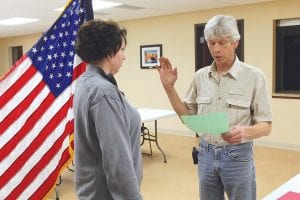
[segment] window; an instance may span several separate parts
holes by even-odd
[[[298,20],[276,20],[276,48],[275,55],[276,59],[275,68],[275,85],[274,89],[275,95],[274,93],[273,97],[292,98],[300,98],[300,61],[299,57],[300,47],[300,19]]]
[[[22,57],[23,53],[23,47],[21,46],[13,46],[15,47],[11,47],[11,66],[13,65]]]

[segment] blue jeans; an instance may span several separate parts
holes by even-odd
[[[200,199],[203,200],[224,200],[224,195],[226,194],[229,200],[256,200],[256,185],[255,170],[253,158],[253,143],[246,143],[234,145],[220,146],[215,146],[202,141],[199,143],[198,164],[198,168]]]

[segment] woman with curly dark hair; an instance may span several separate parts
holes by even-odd
[[[76,48],[76,52],[81,59],[88,63],[87,71],[82,75],[78,81],[74,97],[75,140],[75,189],[79,199],[100,200],[141,200],[140,187],[142,176],[142,165],[140,145],[140,134],[141,120],[138,111],[129,104],[119,89],[113,75],[119,71],[125,58],[124,52],[126,44],[126,40],[127,30],[120,27],[115,21],[92,20],[82,25],[77,35]]]

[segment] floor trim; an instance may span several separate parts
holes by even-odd
[[[291,150],[300,151],[300,145],[295,144],[283,143],[268,141],[260,139],[256,139],[255,141],[254,139],[254,144],[257,145],[270,147],[284,149]],[[158,128],[158,132],[161,133],[169,134],[178,135],[182,136],[195,137],[195,133],[194,133],[190,131],[174,130],[170,129]],[[153,131],[154,129],[154,127],[149,126],[148,128]]]

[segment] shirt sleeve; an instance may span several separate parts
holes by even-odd
[[[255,122],[264,121],[271,122],[272,120],[272,113],[270,99],[269,93],[267,87],[267,82],[265,77],[263,73],[261,72],[257,75],[256,79],[254,93],[252,107],[253,105],[253,119]]]
[[[195,78],[194,78],[189,87],[186,93],[184,98],[184,102],[189,111],[190,114],[197,114],[198,110],[198,105],[196,101],[197,93],[196,81]]]
[[[127,199],[138,200],[142,199],[140,193],[139,182],[133,164],[131,146],[131,140],[126,123],[126,114],[122,103],[119,98],[112,96],[104,96],[100,101],[93,105],[90,111],[95,124],[96,132],[102,155],[103,165],[98,167],[103,167],[105,175],[107,180],[107,184],[113,198],[114,199]]]

